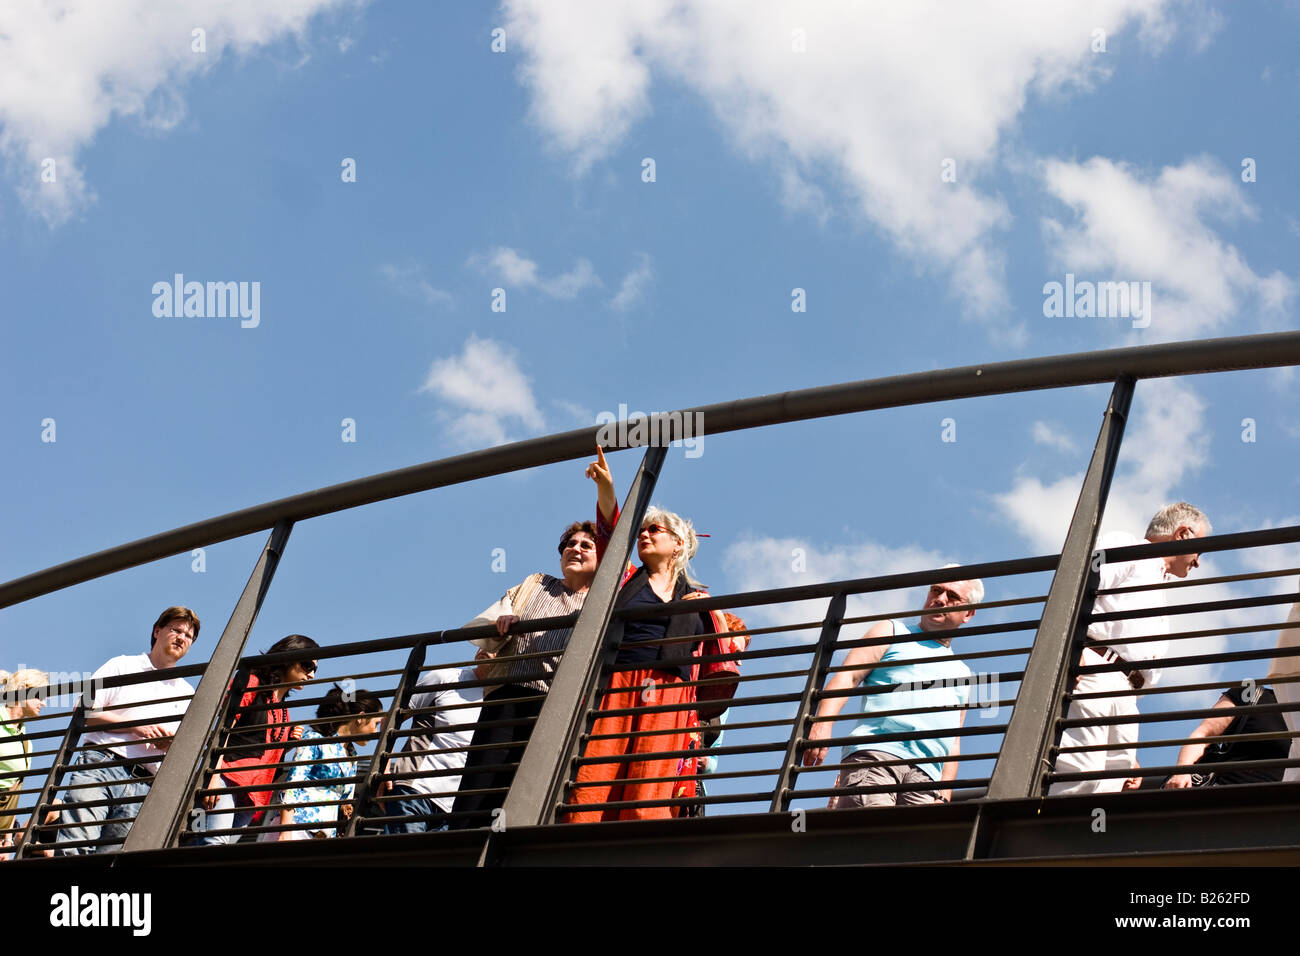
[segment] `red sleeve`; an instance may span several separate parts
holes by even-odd
[[[255,701],[256,693],[256,689],[259,684],[259,681],[255,674],[250,674],[245,691],[241,697],[239,705],[240,709],[249,707]]]
[[[597,560],[602,560],[612,536],[613,529],[618,520],[619,510],[616,502],[614,515],[611,521],[607,522],[597,506],[597,518],[596,522],[597,534],[596,538]]]

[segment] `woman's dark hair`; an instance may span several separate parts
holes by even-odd
[[[347,694],[337,683],[327,693],[317,710],[317,720],[313,722],[313,727],[323,736],[334,736],[340,724],[364,715],[382,713],[383,707],[379,697],[368,690],[356,689]]]
[[[279,662],[274,664],[264,664],[252,667],[252,672],[262,685],[284,683],[289,669],[295,662]],[[316,649],[321,645],[306,635],[294,634],[281,639],[269,648],[264,654],[274,654],[283,652]]]
[[[562,556],[571,538],[575,533],[582,532],[590,536],[594,543],[597,539],[597,530],[593,521],[576,521],[570,524],[563,532],[557,549]]]

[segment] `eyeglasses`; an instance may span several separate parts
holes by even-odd
[[[596,547],[594,543],[585,539],[571,539],[565,543],[564,550],[573,549],[581,551],[594,551]]]
[[[651,524],[643,527],[641,531],[648,534],[652,537],[661,533],[673,534],[670,529],[664,527],[657,524]]]
[[[307,661],[305,662],[299,662],[298,666],[307,677],[311,677],[315,675],[317,668],[317,663],[313,661]]]

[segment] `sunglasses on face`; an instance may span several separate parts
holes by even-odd
[[[656,524],[651,524],[643,527],[641,531],[648,534],[652,537],[662,533],[668,534],[672,534],[671,530],[660,525]]]

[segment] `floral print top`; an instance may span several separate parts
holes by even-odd
[[[316,743],[323,738],[309,727],[287,759],[291,761],[313,760],[318,763],[290,767],[284,783],[283,802],[296,804],[328,800],[349,801],[353,795],[355,785],[351,782],[332,782],[354,776],[356,772],[355,761],[342,742]],[[335,833],[333,827],[338,818],[338,805],[330,806],[298,806],[293,809],[292,822],[296,824],[318,823],[323,824],[320,829],[326,837],[333,837]]]

